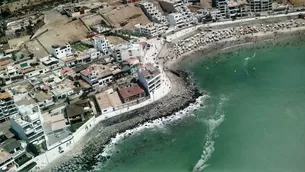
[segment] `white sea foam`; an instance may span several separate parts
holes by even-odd
[[[165,125],[183,118],[184,117],[188,116],[193,115],[194,110],[195,110],[201,107],[204,100],[208,98],[208,95],[204,95],[196,99],[195,103],[190,104],[188,107],[172,115],[167,117],[163,117],[152,121],[147,122],[132,129],[126,130],[126,131],[122,133],[118,133],[115,137],[111,139],[110,143],[106,145],[103,151],[100,155],[106,157],[112,155],[112,153],[116,151],[115,148],[118,143],[126,138],[127,138],[138,133],[143,130],[149,128],[164,128]]]
[[[207,133],[205,137],[205,144],[203,147],[203,149],[201,157],[196,164],[193,169],[193,172],[197,172],[201,171],[210,165],[205,163],[207,163],[215,149],[214,147],[215,141],[214,143],[213,138],[215,138],[215,129],[223,122],[225,117],[223,108],[225,103],[226,101],[227,103],[228,98],[224,96],[221,96],[220,100],[216,108],[216,110],[215,115],[211,118],[206,119],[203,121],[204,123],[207,127]]]
[[[256,51],[252,56],[252,57],[246,57],[244,63],[244,67],[243,65],[246,74],[247,74],[248,77],[249,75],[248,68],[248,64],[249,60],[253,59],[254,57],[255,59],[256,53]]]

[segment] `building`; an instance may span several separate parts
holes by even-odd
[[[15,105],[14,101],[9,92],[4,90],[1,90],[0,95],[0,120],[6,119],[10,118],[10,116],[17,113],[18,111],[18,110]]]
[[[17,166],[15,161],[14,160],[13,156],[9,153],[0,148],[0,165],[1,171],[7,171],[11,170],[12,171],[17,171]]]
[[[58,84],[57,84],[51,88],[53,89],[49,90],[53,93],[54,97],[54,98],[59,99],[65,99],[69,97],[70,97],[75,94],[74,88],[75,90],[74,82],[68,79],[66,79],[62,81]]]
[[[26,156],[26,152],[24,148],[22,146],[20,142],[13,138],[12,138],[5,140],[2,144],[1,142],[0,149],[2,148],[5,151],[11,154],[14,159],[15,160],[16,160],[23,157],[24,156]]]
[[[250,10],[251,13],[267,13],[271,11],[272,9],[272,1],[270,0],[249,0]]]
[[[15,132],[18,136],[21,139],[29,143],[39,144],[43,142],[44,140],[44,134],[40,118],[41,114],[40,108],[38,104],[33,104],[29,105],[22,105],[18,107],[19,111],[19,114],[14,116],[11,120],[11,127]]]
[[[249,9],[248,6],[248,2],[245,0],[227,0],[227,13],[226,17],[229,18],[234,18],[239,17],[248,16]]]
[[[149,94],[154,92],[155,91],[159,88],[161,87],[161,75],[160,70],[156,67],[153,66],[153,64],[149,63],[148,64],[142,65],[139,66],[137,71],[139,80],[140,82]]]
[[[115,58],[117,62],[121,62],[133,57],[139,58],[143,57],[144,53],[144,48],[143,44],[139,43],[133,43],[135,44],[130,43],[128,44],[118,45],[113,48],[113,54],[112,54]]]
[[[57,69],[62,67],[65,65],[58,60],[60,59],[55,58],[50,55],[51,56],[44,57],[39,59],[40,62],[51,70]]]
[[[172,13],[176,13],[175,14],[171,16],[167,16],[167,19],[170,20],[170,19],[172,20],[167,22],[169,22],[170,25],[174,25],[175,21],[177,22],[177,20],[181,21],[183,18],[184,25],[188,25],[197,23],[197,18],[192,14],[190,10],[185,4],[189,3],[187,1],[185,2],[181,0],[160,0],[159,2],[163,10],[164,11],[170,14]],[[181,15],[177,15],[178,12]],[[181,23],[179,26],[183,26]],[[175,17],[176,15],[176,19]]]
[[[104,54],[108,54],[110,53],[109,50],[109,45],[108,40],[104,37],[106,36],[100,35],[96,36],[95,35],[92,39],[92,43],[95,49],[96,49]]]
[[[167,16],[169,24],[169,25],[173,26],[182,27],[186,25],[184,24],[187,24],[185,19],[183,15],[180,13],[172,13]]]
[[[91,105],[89,100],[80,100],[72,104],[67,105],[66,108],[66,118],[67,118],[69,123],[71,124],[79,122],[81,122],[85,121],[88,116],[92,114],[92,110]]]
[[[156,2],[152,1],[150,2],[148,1],[144,1],[137,3],[137,4],[142,10],[147,17],[150,21],[158,23],[167,24],[167,20],[165,16],[163,15],[161,10],[157,8],[157,5],[159,5],[159,3],[155,1]]]
[[[227,14],[228,14],[227,1],[228,0],[216,0],[216,5],[217,9],[221,12],[220,13],[221,18],[226,18]]]
[[[46,141],[48,149],[50,149],[55,145],[67,138],[70,137],[71,132],[69,129],[68,121],[64,116],[63,111],[64,113],[65,106],[61,106],[61,107],[51,110],[46,113],[42,115],[43,119],[43,128],[45,133]]]
[[[132,84],[132,85],[121,88],[118,89],[119,94],[122,101],[123,102],[125,103],[133,101],[138,100],[143,97],[145,97],[145,91],[137,84]]]
[[[119,96],[117,91],[114,91],[113,89],[109,89],[105,91],[97,94],[95,96],[96,101],[98,106],[101,113],[102,114],[108,113],[113,111],[120,107],[122,104],[122,103]]]
[[[156,23],[149,23],[147,24],[136,24],[135,26],[134,33],[136,33],[136,34],[145,36],[150,37],[154,37],[162,34],[165,33],[168,28],[167,26],[162,24]]]
[[[72,51],[71,47],[69,43],[67,43],[63,46],[56,45],[52,45],[52,49],[51,52],[53,56],[59,59],[65,57],[72,55]]]
[[[112,82],[113,76],[111,69],[107,66],[99,64],[93,64],[89,66],[84,70],[80,71],[82,79],[92,86],[105,86],[109,83]]]
[[[2,80],[2,83],[6,84],[7,85],[8,85],[19,80],[25,79],[24,78],[23,73],[21,71],[20,72],[16,66],[9,65],[5,67],[7,68],[1,72],[0,76]]]

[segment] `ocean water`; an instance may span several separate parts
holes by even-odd
[[[221,172],[305,172],[305,42],[296,44],[283,44],[277,45],[267,44],[254,48],[246,48],[239,50],[233,50],[229,53],[212,55],[216,58],[200,58],[184,63],[183,68],[194,73],[194,79],[200,88],[207,91],[209,95],[198,100],[198,103],[191,108],[176,114],[176,118],[157,121],[155,126],[151,124],[133,131],[131,135],[125,133],[124,140],[116,138],[103,154],[111,156],[109,160],[99,163],[94,171],[119,172],[188,172],[192,171]]]

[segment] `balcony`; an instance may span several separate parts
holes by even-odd
[[[30,134],[34,132],[34,129],[30,128],[26,128],[28,129],[24,129],[26,135]]]

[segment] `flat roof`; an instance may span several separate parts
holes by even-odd
[[[109,93],[108,91],[104,91],[104,92],[99,93],[95,95],[96,100],[100,108],[101,109],[105,109],[111,107],[117,107],[121,105],[122,105],[122,103],[120,99],[117,91],[116,91]]]
[[[6,161],[12,157],[8,152],[4,151],[0,151],[0,164],[1,164]]]
[[[0,94],[0,99],[6,99],[11,98],[11,96],[9,92],[5,91],[1,93]]]

